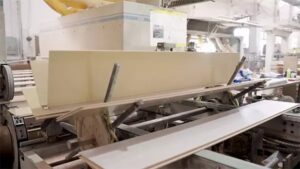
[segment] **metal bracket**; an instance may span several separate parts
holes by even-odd
[[[61,127],[60,123],[55,120],[57,119],[48,119],[46,120],[42,123],[41,128],[48,140],[51,139],[55,138],[57,136],[62,133],[63,128]]]
[[[28,139],[27,130],[25,125],[24,118],[22,117],[12,116],[12,120],[15,127],[15,131],[17,136],[18,141],[23,141]]]

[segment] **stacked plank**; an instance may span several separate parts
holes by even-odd
[[[21,92],[23,91],[21,90],[27,86],[34,86],[35,84],[33,77],[32,71],[30,70],[17,70],[13,71],[13,73],[15,89],[16,94],[20,93]]]
[[[25,117],[23,116],[28,116],[32,115],[31,107],[30,109],[28,106],[28,102],[27,104],[28,98],[27,100],[23,91],[35,89],[35,84],[33,76],[32,71],[28,69],[25,70],[14,70],[12,71],[14,79],[15,93],[14,99],[9,102],[2,102],[0,104],[7,104],[9,103],[11,106],[10,110],[9,108],[10,113],[14,114],[16,116],[20,116]]]

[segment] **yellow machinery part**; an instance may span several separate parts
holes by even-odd
[[[124,0],[44,0],[51,8],[62,15],[68,15],[80,11],[89,7],[95,7],[95,5],[105,3],[111,3],[120,2]]]
[[[100,4],[98,3],[112,2],[114,3],[124,1],[122,0],[73,0],[75,1],[79,1],[87,4],[91,3],[92,4],[98,4],[96,3]]]
[[[59,0],[66,5],[66,6],[75,8],[80,9],[86,9],[88,7],[86,3],[78,1],[79,0]]]
[[[60,0],[44,0],[51,8],[62,15],[67,15],[78,12],[79,11],[81,10],[73,7],[69,7],[64,3]]]

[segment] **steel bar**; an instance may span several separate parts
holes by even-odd
[[[233,95],[233,99],[237,99],[252,91],[253,91],[257,88],[265,84],[265,81],[261,82],[259,82],[242,91],[234,96]]]
[[[123,130],[121,131],[125,131],[129,133],[133,134],[137,136],[146,135],[144,134],[149,134],[150,132],[137,128],[129,126],[129,125],[128,125],[123,124],[119,125],[118,129]]]
[[[116,128],[117,127],[121,124],[133,113],[137,111],[138,111],[138,110],[143,103],[144,102],[140,101],[135,103],[131,106],[123,113],[112,123],[112,127]]]
[[[113,68],[109,83],[106,93],[105,97],[104,102],[108,102],[111,98],[112,93],[116,82],[117,77],[119,72],[120,66],[119,64],[115,63]]]
[[[235,106],[226,104],[222,104],[209,102],[203,101],[195,101],[185,100],[181,102],[183,104],[188,106],[205,107],[209,109],[215,108],[221,111],[224,111],[236,108]]]
[[[148,121],[147,121],[140,123],[132,125],[129,126],[131,127],[138,128],[142,128],[151,125],[155,125],[159,124],[166,123],[182,119],[187,118],[192,116],[197,115],[201,112],[207,111],[207,109],[205,108],[198,108],[196,109],[195,109],[179,113],[177,113],[173,115],[167,116],[160,118]]]

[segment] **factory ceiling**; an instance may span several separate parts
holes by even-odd
[[[300,6],[300,0],[282,0],[284,1],[291,4],[292,5],[296,6]]]

